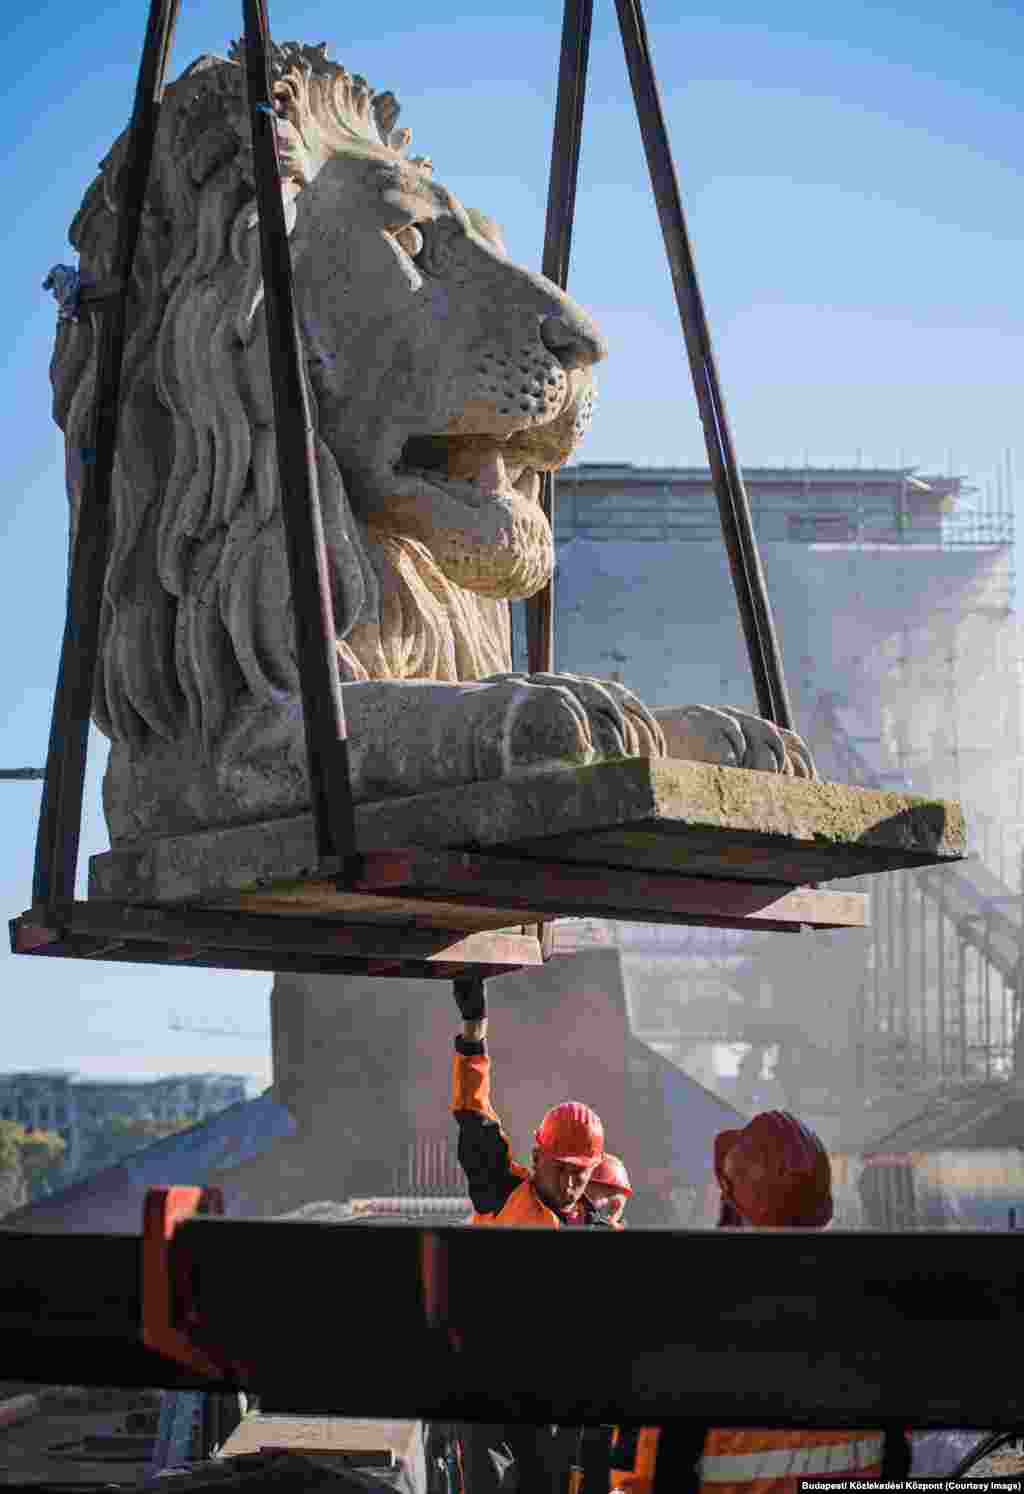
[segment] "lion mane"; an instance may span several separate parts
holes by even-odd
[[[191,733],[209,750],[222,743],[245,702],[290,708],[300,696],[273,430],[255,421],[241,354],[262,328],[257,316],[262,298],[252,156],[238,46],[228,57],[201,56],[165,93],[131,287],[121,388],[122,410],[112,487],[111,540],[103,593],[94,718],[104,734],[133,751]],[[471,597],[444,577],[425,545],[400,535],[369,531],[350,508],[341,471],[327,444],[317,435],[316,450],[342,679],[472,679],[510,667],[507,606]],[[411,134],[395,130],[398,102],[326,58],[326,48],[287,43],[271,48],[275,94],[287,90],[304,144],[314,152],[403,160]],[[73,542],[81,488],[80,453],[90,441],[99,317],[60,322],[51,368],[55,419],[65,433]],[[84,281],[111,275],[126,133],[102,163],[69,230]],[[431,162],[419,157],[408,164],[429,174]]]

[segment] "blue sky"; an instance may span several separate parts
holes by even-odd
[[[1006,447],[1024,464],[1018,429],[1024,394],[1023,129],[1019,101],[1024,22],[1012,4],[932,2],[925,20],[894,4],[725,3],[716,14],[651,0],[646,19],[740,460],[747,465],[910,461],[991,483]],[[55,309],[39,285],[53,262],[73,260],[65,230],[103,154],[129,116],[145,17],[145,0],[58,1],[0,17],[8,69],[4,177],[8,192],[0,291],[8,350],[0,375],[3,449],[7,452],[0,600],[8,676],[0,762],[7,767],[43,762],[63,609],[66,524],[61,437],[50,421],[47,371]],[[278,39],[327,40],[335,58],[399,97],[415,148],[464,202],[498,217],[515,260],[539,264],[560,26],[558,8],[526,0],[512,12],[483,0],[457,21],[398,0],[383,9],[271,0],[271,24]],[[570,288],[599,319],[612,349],[584,458],[691,464],[705,459],[611,1],[599,0],[596,17]],[[266,1032],[268,977],[22,960],[8,964],[0,1068],[60,1064],[97,1073],[219,1067],[269,1078],[268,1042],[169,1031],[169,1009],[188,1020]],[[29,897],[37,786],[0,784],[7,834],[0,889],[7,915],[23,909]],[[171,75],[203,52],[221,52],[242,27],[238,3],[184,0]],[[82,857],[107,845],[98,803],[103,743],[95,744]]]

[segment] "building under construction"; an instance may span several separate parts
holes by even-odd
[[[899,468],[749,469],[746,479],[798,723],[826,779],[961,799],[971,824],[974,860],[940,873],[890,873],[864,881],[873,901],[871,929],[778,940],[770,935],[620,925],[615,929],[636,1031],[679,1065],[738,1104],[785,1103],[814,1118],[834,1145],[855,1145],[944,1085],[1009,1077],[1017,1064],[1022,916],[1021,684],[1014,588],[1012,477],[1009,453],[994,490],[983,494],[962,479]],[[707,701],[755,709],[708,470],[579,464],[559,477],[557,518],[556,669],[621,680],[654,707]]]

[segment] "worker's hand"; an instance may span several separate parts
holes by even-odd
[[[475,976],[455,978],[453,983],[455,1000],[464,1022],[480,1022],[486,1020],[487,1008],[484,980]]]

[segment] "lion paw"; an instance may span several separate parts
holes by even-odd
[[[594,760],[637,756],[660,757],[667,755],[665,737],[654,714],[626,687],[616,682],[566,674],[534,673],[491,676],[486,683],[513,682],[529,687],[521,709],[553,723],[558,720],[575,738],[575,751],[563,750],[553,755]],[[524,757],[535,758],[535,752],[527,751]],[[513,757],[520,756],[513,748]]]
[[[654,712],[665,738],[668,755],[673,758],[754,769],[814,780],[819,777],[809,749],[800,736],[753,714],[733,708],[691,705],[684,707],[664,708]]]

